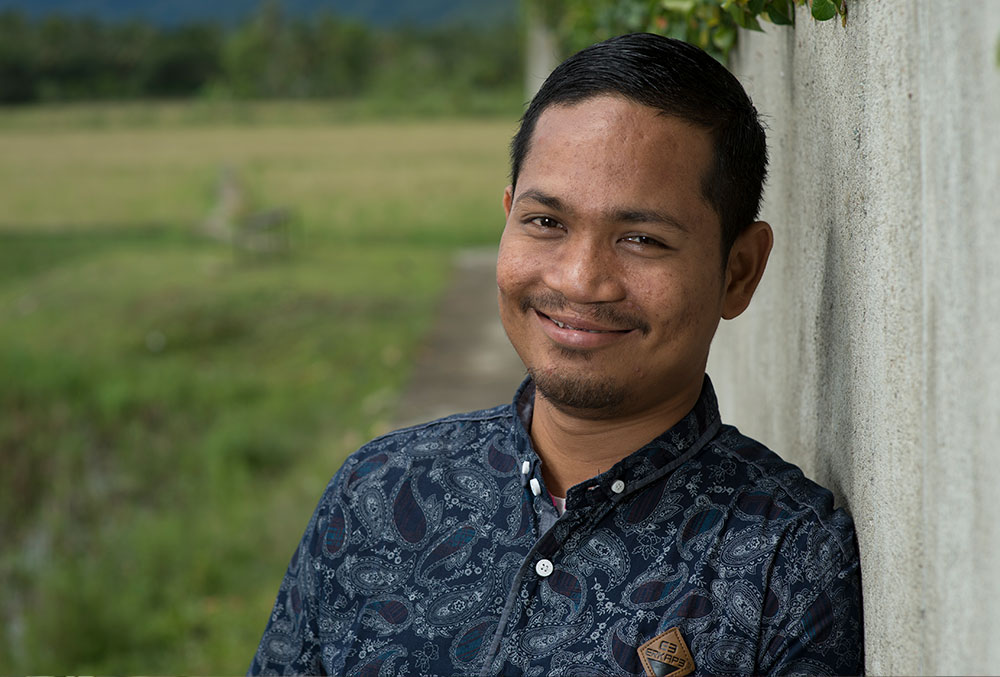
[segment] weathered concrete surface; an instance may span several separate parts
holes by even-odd
[[[558,51],[556,41],[551,29],[548,28],[538,15],[538,12],[533,3],[522,3],[526,13],[527,38],[525,42],[525,101],[530,101],[540,88],[544,81],[559,63]]]
[[[495,249],[463,251],[456,256],[452,281],[439,306],[435,323],[419,353],[409,383],[396,408],[395,427],[404,426],[422,422],[459,412],[486,408],[510,402],[517,387],[526,375],[524,367],[508,340],[499,319],[495,270],[497,253]]]
[[[801,10],[795,30],[769,26],[765,34],[742,33],[735,68],[768,121],[772,168],[763,216],[775,226],[776,247],[757,298],[746,315],[720,328],[710,364],[725,418],[803,467],[807,474],[834,491],[857,521],[864,580],[867,664],[870,674],[994,674],[1000,664],[1000,645],[992,640],[1000,618],[1000,525],[993,515],[1000,485],[1000,357],[1000,277],[993,262],[1000,252],[1000,75],[993,54],[1000,31],[1000,2],[851,0],[847,29],[835,21],[815,23]]]

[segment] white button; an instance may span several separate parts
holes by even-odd
[[[540,484],[536,478],[531,478],[529,483],[532,492],[534,496],[539,496],[541,493],[541,489]]]
[[[530,470],[530,464],[528,460],[524,460],[522,464],[521,470],[522,474],[526,475],[529,474]]]
[[[622,493],[625,489],[625,484],[621,479],[615,480],[611,486],[611,490],[615,493],[618,494]]]
[[[536,564],[535,570],[538,575],[542,577],[547,577],[553,573],[554,568],[552,562],[547,559],[541,559]]]

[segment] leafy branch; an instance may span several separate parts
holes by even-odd
[[[644,31],[662,34],[698,45],[721,60],[725,59],[736,43],[738,28],[761,31],[761,19],[777,25],[794,25],[796,6],[808,6],[812,17],[818,21],[826,21],[840,15],[842,26],[847,24],[847,0],[533,0],[544,22],[553,29],[565,56],[597,41],[627,32]]]

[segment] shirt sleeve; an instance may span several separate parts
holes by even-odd
[[[317,610],[318,606],[321,532],[329,522],[328,515],[336,509],[334,489],[337,484],[336,476],[324,493],[291,560],[280,586],[268,623],[247,674],[258,675],[326,674],[322,663]]]
[[[851,545],[844,549],[835,549],[838,553],[832,565],[820,574],[811,576],[808,568],[803,568],[805,575],[795,584],[790,587],[790,610],[780,631],[763,649],[762,672],[772,675],[856,675],[864,673],[864,655],[860,568],[856,544],[852,537]]]

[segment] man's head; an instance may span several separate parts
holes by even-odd
[[[638,33],[613,38],[585,49],[565,61],[552,72],[529,105],[511,145],[511,183],[516,188],[523,163],[530,150],[532,137],[539,117],[550,106],[571,104],[602,95],[617,95],[654,109],[665,115],[679,118],[707,130],[713,142],[713,161],[701,182],[702,195],[715,211],[721,221],[723,261],[737,235],[757,218],[767,166],[765,134],[755,108],[739,82],[728,70],[703,51],[685,42],[647,33]]]
[[[771,244],[771,228],[755,219],[764,165],[763,135],[741,86],[718,63],[698,50],[657,36],[626,36],[583,51],[558,68],[533,100],[513,145],[513,181],[503,195],[507,219],[499,251],[497,273],[501,319],[513,345],[533,377],[542,400],[561,410],[592,419],[645,415],[666,409],[687,411],[699,394],[709,346],[720,319],[738,316],[747,306],[763,271]],[[740,172],[755,172],[756,179],[748,182]]]

